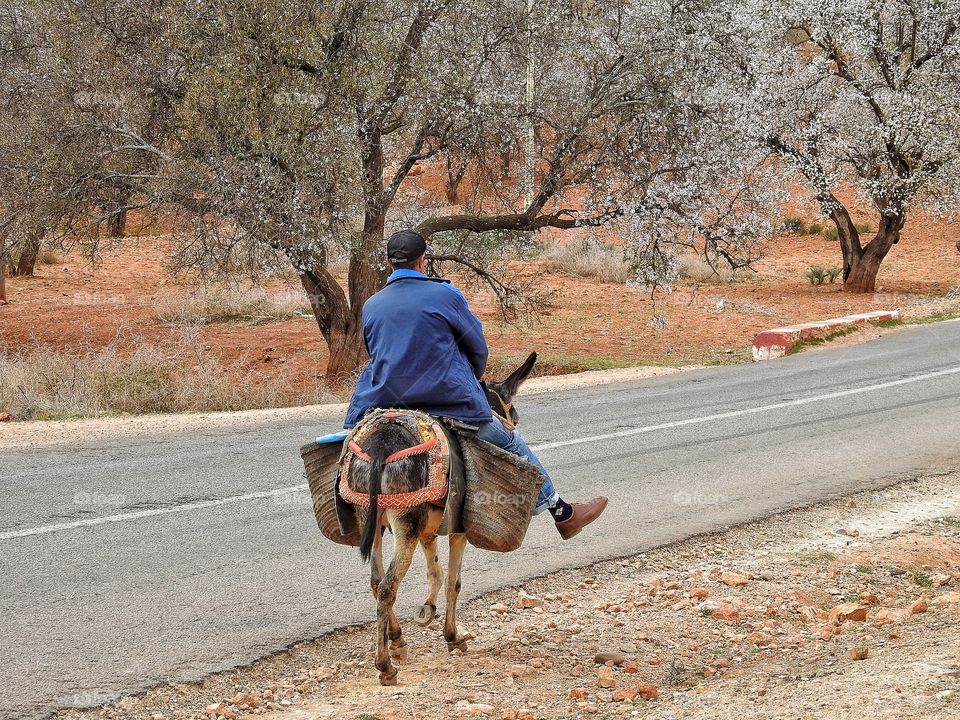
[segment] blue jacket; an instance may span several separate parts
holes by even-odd
[[[373,408],[407,408],[469,422],[484,422],[492,419],[490,407],[479,382],[486,367],[488,352],[481,322],[471,312],[463,295],[447,281],[435,279],[415,271],[400,269],[392,273],[383,289],[367,300],[363,307],[364,338],[371,359],[358,379],[344,424],[347,429],[353,427],[365,412]]]

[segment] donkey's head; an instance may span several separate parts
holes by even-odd
[[[537,352],[532,352],[523,364],[509,375],[506,379],[500,382],[488,382],[483,385],[489,403],[493,412],[508,420],[514,425],[518,424],[519,416],[513,406],[513,400],[519,388],[531,373],[537,360]]]

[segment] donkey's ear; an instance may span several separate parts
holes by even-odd
[[[537,358],[537,353],[533,352],[528,357],[525,362],[506,379],[500,385],[507,395],[508,399],[512,399],[521,385],[528,377],[531,373],[535,365]]]

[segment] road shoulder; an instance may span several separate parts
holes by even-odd
[[[100,710],[64,712],[60,720],[195,718],[456,718],[473,715],[509,719],[628,716],[756,719],[776,717],[846,718],[868,712],[873,718],[955,718],[960,690],[960,473],[908,481],[884,490],[866,492],[626,558],[560,572],[478,598],[461,609],[461,625],[476,636],[465,656],[447,654],[438,629],[403,624],[410,650],[396,688],[380,688],[371,662],[372,627],[353,628],[300,644],[246,668],[209,677],[203,683],[161,687]]]

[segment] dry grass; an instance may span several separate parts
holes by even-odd
[[[698,284],[728,284],[740,280],[749,275],[748,271],[736,271],[723,262],[717,263],[715,269],[699,255],[693,254],[685,254],[680,256],[680,278]]]
[[[173,324],[190,325],[229,322],[242,322],[259,323],[279,321],[310,314],[309,302],[302,291],[288,290],[269,292],[261,288],[216,287],[199,290],[189,295],[168,297],[158,302],[154,310],[160,320]]]
[[[584,238],[560,245],[550,245],[541,256],[547,270],[580,277],[595,279],[602,283],[624,284],[631,276],[629,266],[621,249],[611,244],[592,242]]]
[[[126,413],[130,414],[205,411],[226,411],[311,404],[336,400],[322,387],[303,389],[293,388],[282,378],[263,380],[241,366],[224,367],[218,358],[206,355],[195,333],[185,332],[176,341],[163,345],[150,344],[141,338],[116,338],[108,347],[82,352],[62,353],[41,344],[0,355],[0,413],[9,412],[17,420],[56,419]]]
[[[59,265],[64,264],[65,261],[61,254],[52,248],[44,248],[38,253],[37,260],[38,264],[51,265]]]

